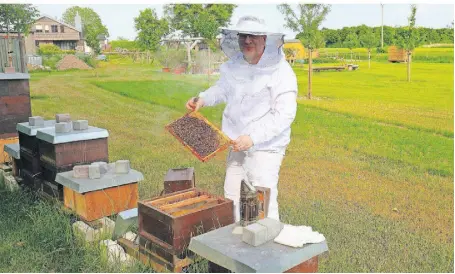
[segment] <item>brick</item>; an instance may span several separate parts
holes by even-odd
[[[284,225],[280,222],[276,220],[268,218],[265,218],[243,228],[242,240],[247,243],[254,246],[258,246],[271,240],[277,237],[281,231]]]
[[[44,119],[40,116],[32,116],[34,117],[29,117],[29,126],[44,126]]]
[[[55,131],[58,133],[63,133],[70,132],[72,128],[72,123],[70,122],[59,122],[55,124]]]
[[[108,169],[109,171],[109,166],[106,162],[98,161],[99,162],[94,162],[91,164],[98,164],[100,168],[100,173],[103,174],[107,173]]]
[[[129,173],[130,169],[130,161],[128,160],[117,160],[115,164],[115,173],[122,174]]]
[[[89,178],[92,179],[97,179],[101,178],[101,174],[100,167],[98,164],[91,164],[89,167]]]
[[[255,223],[253,223],[243,228],[242,241],[250,245],[254,246],[258,246],[266,242],[267,236],[267,229],[265,226]]]
[[[84,130],[88,129],[88,120],[77,120],[73,122],[73,129],[76,130]]]
[[[108,260],[111,263],[119,263],[117,262],[124,263],[129,263],[133,262],[133,258],[125,252],[125,250],[115,241],[108,239],[109,240],[104,240],[100,242],[100,246],[105,247],[107,252]]]
[[[73,167],[73,177],[78,178],[89,178],[89,165],[78,165]]]
[[[264,226],[267,227],[267,241],[273,239],[277,237],[283,228],[285,226],[279,221],[274,219],[268,218],[263,218],[265,219],[258,220],[256,223]]]
[[[70,114],[66,114],[68,113],[64,114],[56,114],[56,123],[65,122],[70,122],[71,120]]]
[[[115,225],[115,222],[110,219],[106,217],[102,218],[89,223],[95,227],[93,227],[82,221],[78,221],[73,224],[73,232],[78,238],[88,242],[98,241],[102,239],[107,239],[112,237],[112,233]]]

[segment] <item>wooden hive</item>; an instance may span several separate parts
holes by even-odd
[[[164,182],[164,193],[167,194],[184,190],[190,189],[195,187],[195,177],[194,168],[190,167],[191,168],[181,168],[169,169],[165,177]]]
[[[108,134],[107,130],[89,126],[89,130],[73,131],[69,133],[56,133],[54,128],[49,128],[38,130],[37,134],[39,150],[40,162],[42,169],[42,175],[45,180],[52,182],[55,180],[57,173],[71,170],[75,165],[86,164],[99,161],[108,162]]]
[[[0,139],[4,139],[17,137],[16,124],[21,122],[28,121],[28,119],[31,115],[30,92],[29,81],[29,75],[20,73],[10,74],[6,74],[0,73]]]
[[[403,49],[399,49],[398,47],[394,46],[390,46],[388,49],[388,61],[391,62],[407,62],[407,55],[405,50]]]
[[[147,240],[162,244],[166,252],[177,256],[185,251],[192,237],[209,231],[221,227],[234,223],[233,208],[233,203],[231,200],[216,196],[195,188],[177,192],[147,200],[138,202],[139,235]]]
[[[123,173],[119,174],[115,173],[115,163],[110,163],[107,172],[97,179],[83,178],[74,178],[73,171],[59,173],[56,178],[56,182],[63,186],[63,200],[66,207],[72,210],[85,221],[91,221],[115,214],[119,212],[137,207],[138,195],[138,182],[144,179],[142,173],[132,169],[127,173]]]

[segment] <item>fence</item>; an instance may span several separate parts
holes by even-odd
[[[41,56],[37,55],[28,55],[27,54],[26,59],[27,64],[29,64],[33,66],[42,66],[43,58]]]
[[[0,38],[0,72],[3,73],[5,72],[5,67],[13,66],[16,72],[21,73],[26,73],[27,69],[25,65],[23,65],[23,60],[21,60],[21,45],[23,48],[23,42],[19,41],[19,39],[15,37],[11,37],[8,39],[4,38]],[[10,57],[11,59],[11,65],[10,62]]]

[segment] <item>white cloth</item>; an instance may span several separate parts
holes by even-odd
[[[270,188],[270,198],[267,218],[268,217],[279,221],[278,202],[278,184],[279,172],[283,157],[282,154],[264,151],[246,152],[235,152],[231,150],[228,155],[227,160],[227,165],[224,189],[224,193],[226,198],[233,200],[235,221],[238,222],[240,219],[240,209],[239,205],[240,197],[241,180],[247,176],[250,182],[255,186],[260,186]]]
[[[325,237],[321,234],[317,232],[312,230],[311,226],[294,226],[285,224],[279,235],[274,239],[275,242],[281,244],[293,247],[301,247],[306,244],[313,243],[319,243],[324,241]]]

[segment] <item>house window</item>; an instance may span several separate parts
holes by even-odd
[[[56,25],[52,25],[51,28],[52,33],[57,33],[58,31],[58,26]]]
[[[42,25],[36,25],[35,28],[35,32],[38,33],[42,33],[43,31]]]
[[[62,25],[60,25],[60,32],[63,33],[64,33],[64,26]]]
[[[44,31],[45,33],[49,33],[49,25],[45,25],[44,27]]]

